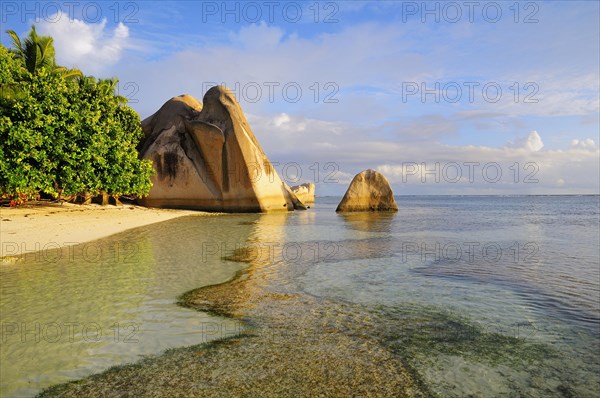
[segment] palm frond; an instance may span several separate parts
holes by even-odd
[[[14,30],[7,30],[6,32],[11,38],[14,49],[11,49],[21,58],[23,58],[24,53],[21,41],[20,39]]]
[[[54,68],[54,72],[59,74],[63,79],[68,80],[73,80],[79,78],[83,78],[83,73],[78,69],[74,68],[72,69],[64,67],[59,66]]]

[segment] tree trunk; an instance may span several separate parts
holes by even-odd
[[[123,205],[122,202],[119,201],[119,197],[117,196],[112,196],[113,202],[114,200],[114,205],[117,206],[121,206]]]
[[[85,194],[84,192],[84,197],[82,203],[80,204],[85,205],[90,205],[92,202],[92,195],[90,193],[86,192]]]
[[[101,192],[102,199],[101,204],[102,206],[106,206],[109,205],[109,195],[105,192]]]

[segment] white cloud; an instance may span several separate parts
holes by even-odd
[[[534,130],[527,136],[527,138],[523,144],[523,148],[524,148],[531,152],[536,152],[543,148],[544,147],[544,143],[542,142],[542,138],[538,133],[538,132]]]
[[[576,139],[572,140],[571,143],[571,147],[573,148],[590,150],[594,150],[598,148],[598,147],[594,140],[589,138],[585,139],[581,139],[583,140]]]
[[[533,130],[526,138],[517,139],[514,143],[509,143],[508,147],[517,148],[521,148],[526,150],[530,152],[536,152],[541,150],[545,146],[538,132]]]
[[[574,115],[582,116],[597,113],[600,108],[600,100],[598,96],[598,89],[600,85],[600,79],[597,73],[582,74],[577,72],[564,71],[560,73],[552,72],[544,72],[511,74],[511,76],[499,84],[504,91],[498,103],[483,103],[487,109],[499,111],[513,115],[555,116]]]
[[[273,123],[276,127],[280,127],[285,124],[288,124],[290,121],[290,116],[285,113],[281,113],[281,114],[275,117],[273,121]]]
[[[110,33],[105,17],[99,24],[89,23],[76,19],[69,19],[67,14],[60,12],[37,25],[40,34],[53,36],[56,51],[57,63],[64,66],[79,68],[86,74],[100,74],[106,71],[108,67],[114,65],[121,59],[123,52],[129,45],[129,28],[120,22]]]
[[[284,113],[264,116],[253,114],[246,114],[252,129],[268,154],[279,156],[286,154],[293,154],[297,159],[291,159],[289,155],[287,160],[306,159],[314,156],[316,160],[323,161],[323,154],[327,157],[331,157],[332,150],[337,148],[343,135],[344,139],[349,139],[354,132],[347,124],[340,122],[331,122],[322,120],[291,115]]]
[[[280,28],[268,26],[264,21],[259,24],[253,24],[242,27],[237,35],[233,35],[233,39],[243,45],[247,49],[257,50],[258,49],[272,48],[279,44],[284,34]]]
[[[533,152],[536,152],[542,149],[544,145],[537,131],[532,131],[529,135],[525,144],[525,148]]]

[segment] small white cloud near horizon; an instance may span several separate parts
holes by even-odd
[[[284,113],[281,113],[273,119],[273,124],[277,127],[281,127],[281,126],[290,122],[290,118],[288,114]]]
[[[571,147],[575,149],[595,150],[598,146],[597,145],[593,139],[588,138],[586,139],[581,139],[583,140],[576,139],[572,140],[571,143]]]
[[[507,146],[513,148],[525,149],[530,152],[537,152],[541,150],[544,146],[544,144],[538,132],[534,130],[530,132],[526,138],[519,138],[513,142],[509,142]]]
[[[107,21],[105,17],[100,23],[89,23],[76,19],[69,19],[68,14],[60,12],[37,25],[38,32],[42,35],[49,35],[53,37],[56,53],[57,63],[62,66],[80,68],[84,74],[98,74],[104,72],[106,68],[115,64],[121,59],[123,52],[129,45],[129,29],[120,21],[111,33],[107,28]]]

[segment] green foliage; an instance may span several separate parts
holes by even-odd
[[[36,68],[31,72],[28,65],[18,51],[11,52],[0,44],[0,198],[19,199],[36,197],[41,192],[58,197],[105,192],[113,196],[128,195],[147,195],[151,186],[150,177],[154,172],[150,161],[138,159],[136,145],[142,137],[139,116],[125,104],[125,99],[114,94],[116,80],[97,80],[91,76],[74,80],[65,78],[61,68],[51,62]],[[46,48],[46,54],[53,54],[53,50]]]

